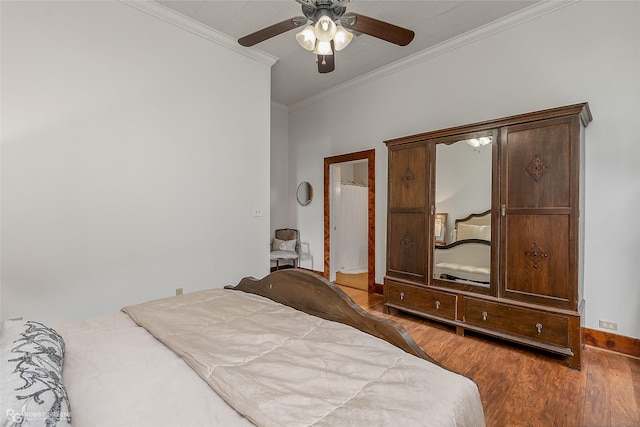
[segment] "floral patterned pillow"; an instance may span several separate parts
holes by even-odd
[[[36,321],[8,321],[2,334],[0,367],[1,371],[0,393],[1,401],[0,408],[1,426],[60,426],[71,425],[71,410],[68,396],[62,381],[62,367],[65,349],[64,339],[54,330]]]

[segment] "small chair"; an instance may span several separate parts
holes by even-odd
[[[297,267],[299,258],[299,249],[300,245],[299,238],[299,233],[297,229],[285,228],[287,229],[277,229],[275,232],[275,237],[272,242],[271,247],[270,260],[276,262],[276,270],[280,269],[280,262],[283,261],[292,262],[295,269]]]

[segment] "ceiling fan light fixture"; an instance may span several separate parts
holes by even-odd
[[[315,49],[313,52],[314,54],[319,55],[333,55],[333,52],[331,46],[331,42],[329,41],[325,41],[317,40]]]
[[[335,57],[334,53],[347,47],[356,35],[364,34],[401,46],[406,46],[412,41],[415,35],[413,31],[373,18],[355,13],[345,14],[347,5],[354,0],[296,0],[302,7],[302,16],[297,16],[268,26],[238,39],[238,43],[244,47],[250,47],[291,30],[297,29],[296,40],[305,50],[311,51],[317,56],[318,72],[322,74],[331,72],[335,70]]]
[[[315,25],[315,35],[317,39],[323,42],[330,42],[334,37],[336,33],[337,29],[336,25],[329,16],[324,15],[320,17]]]
[[[296,34],[296,39],[301,46],[309,51],[313,51],[316,43],[316,38],[314,28],[312,25],[307,25],[303,30]]]
[[[351,42],[353,38],[353,34],[345,29],[342,25],[338,25],[334,39],[334,46],[336,51],[339,51],[343,49]]]

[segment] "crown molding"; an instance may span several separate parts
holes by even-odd
[[[168,8],[163,5],[150,0],[119,0],[120,2],[157,18],[191,33],[238,53],[265,64],[271,66],[277,62],[278,58],[254,48],[245,48],[237,44],[236,40],[225,34],[204,25],[190,18]]]
[[[271,108],[275,110],[286,112],[288,113],[289,111],[288,106],[285,104],[279,102],[273,101],[271,101]]]
[[[348,81],[289,106],[289,112],[295,111],[330,98],[389,75],[444,54],[529,21],[576,3],[582,0],[562,0],[558,1],[544,0],[529,7],[460,35],[388,65]]]

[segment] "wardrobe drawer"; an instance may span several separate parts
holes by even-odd
[[[467,323],[493,330],[498,331],[564,347],[568,347],[568,333],[569,321],[568,317],[524,308],[517,307],[471,298],[464,298],[464,315],[463,320]]]
[[[396,305],[400,305],[444,318],[448,319],[455,320],[457,295],[439,292],[417,287],[406,285],[391,281],[387,281],[387,302]]]

